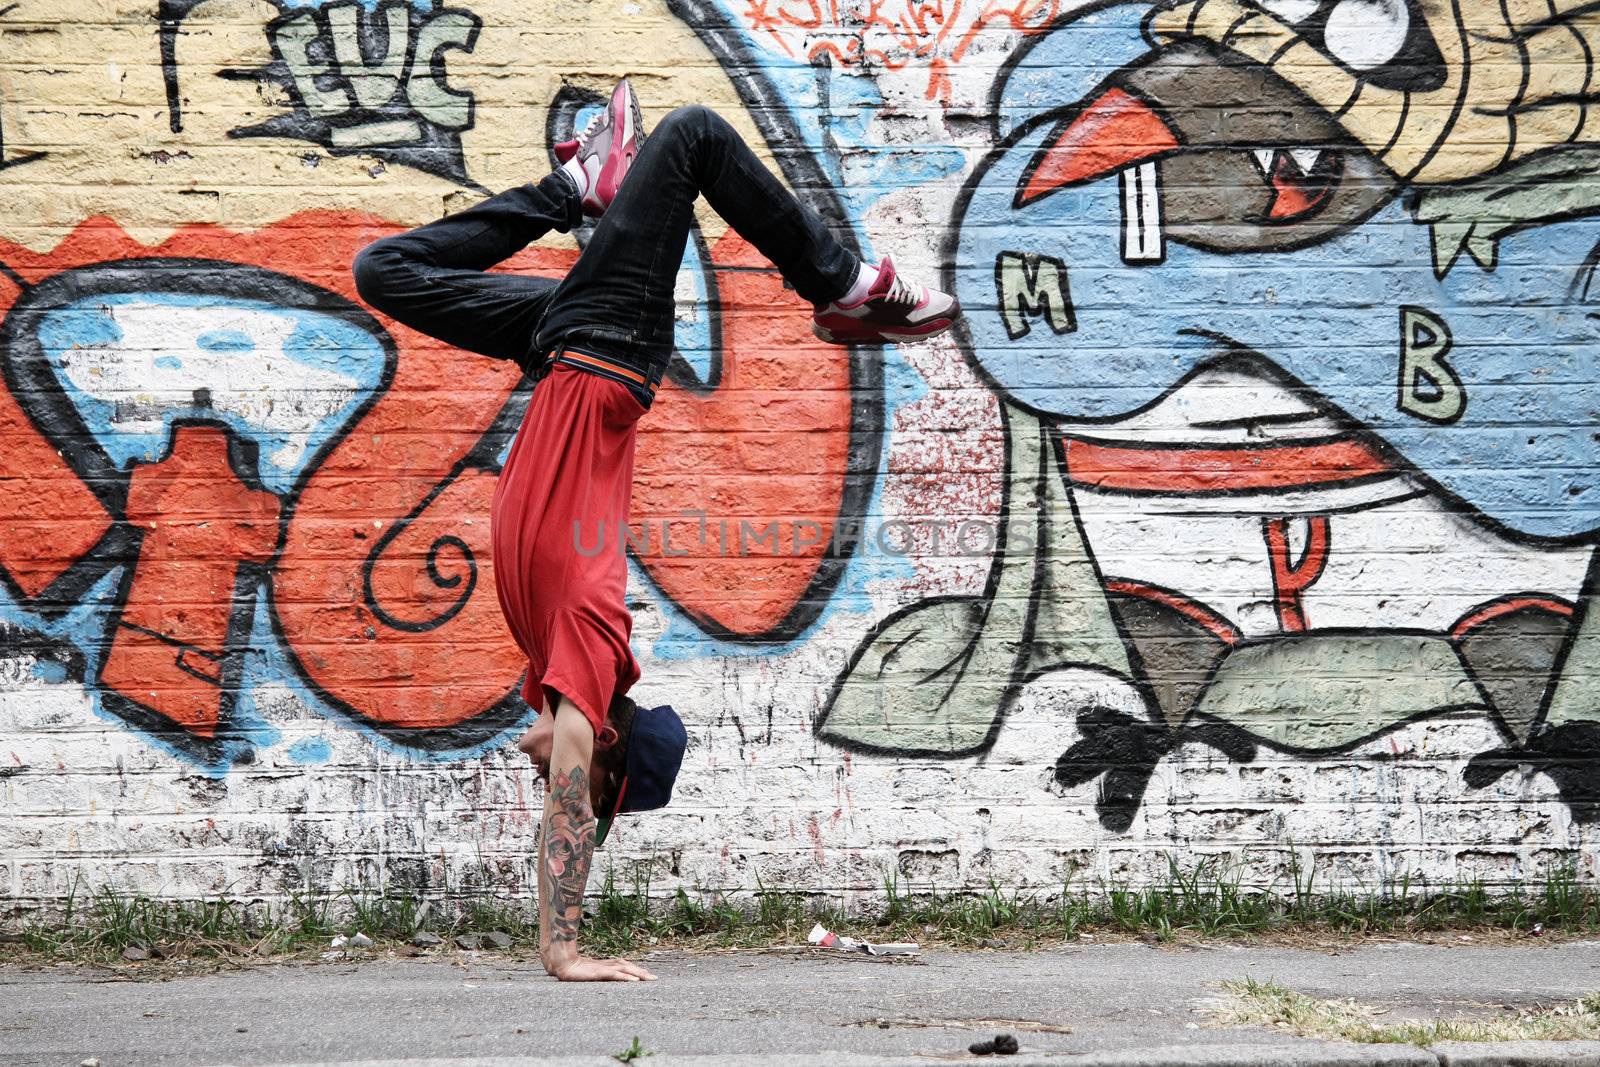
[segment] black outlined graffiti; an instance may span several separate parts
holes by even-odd
[[[1131,828],[1155,762],[1189,739],[1244,761],[1263,751],[1326,759],[1430,716],[1487,717],[1508,743],[1474,762],[1464,782],[1475,789],[1516,767],[1547,772],[1579,821],[1600,817],[1592,788],[1600,627],[1581,576],[1592,564],[1596,522],[1585,430],[1558,459],[1542,425],[1588,425],[1561,391],[1539,388],[1539,370],[1589,381],[1595,338],[1538,320],[1537,308],[1567,292],[1574,321],[1586,318],[1584,278],[1547,275],[1538,296],[1496,247],[1519,238],[1520,263],[1592,263],[1595,154],[1576,119],[1546,100],[1531,123],[1508,122],[1489,97],[1512,88],[1471,85],[1486,99],[1458,100],[1458,72],[1510,13],[1482,4],[1466,29],[1403,5],[1366,45],[1350,35],[1340,6],[1183,0],[1156,6],[1097,4],[1014,53],[991,98],[996,146],[959,198],[946,248],[947,281],[972,311],[957,335],[979,375],[1001,398],[1007,437],[1005,516],[1042,516],[1036,551],[999,553],[982,595],[928,600],[902,608],[864,639],[817,722],[818,736],[846,749],[952,758],[985,753],[1026,683],[1058,669],[1113,676],[1133,690],[1145,718],[1090,703],[1076,710],[1079,737],[1056,763],[1056,783],[1074,788],[1099,778],[1102,825]],[[1444,538],[1504,561],[1422,590],[1404,613],[1348,584],[1362,546],[1417,535],[1419,562]],[[1074,329],[1038,330],[1014,295],[1039,286],[997,280],[1020,256],[1049,257],[1070,271]],[[1425,123],[1423,105],[1437,96],[1441,107],[1477,107],[1482,126]],[[1254,577],[1208,578],[1205,563],[1223,556],[1251,558]],[[1571,12],[1508,30],[1554,37]],[[1490,132],[1506,141],[1503,155],[1472,151]],[[1347,625],[1353,602],[1367,605],[1371,625]],[[1495,363],[1530,340],[1512,375]],[[1384,277],[1380,290],[1356,292],[1361,272]],[[1372,236],[1406,242],[1398,253]]]
[[[272,83],[288,93],[294,104],[289,112],[229,132],[235,138],[270,137],[310,141],[335,154],[362,153],[452,180],[472,189],[486,191],[467,174],[460,134],[474,126],[474,95],[450,83],[447,66],[450,54],[472,52],[483,23],[471,10],[438,6],[426,11],[405,0],[369,5],[351,0],[304,6],[277,0],[281,13],[264,27],[274,58],[264,69],[223,71],[224,78]],[[182,130],[181,74],[176,54],[177,35],[200,0],[162,0],[159,18],[160,43],[171,130]]]
[[[744,642],[780,642],[794,639],[816,622],[830,601],[856,551],[882,456],[884,428],[882,349],[877,347],[853,346],[847,350],[851,399],[843,494],[838,504],[836,532],[807,586],[781,621],[757,634],[731,629],[700,616],[695,622],[715,638]],[[762,59],[744,41],[713,0],[667,0],[668,9],[695,32],[721,66],[753,122],[774,153],[774,159],[791,190],[821,216],[844,247],[859,256],[860,245],[844,205],[818,160],[802,147],[805,142],[786,101],[764,69]],[[677,366],[674,379],[692,389],[709,390],[721,375],[716,372],[704,382],[686,366]]]
[[[445,464],[420,476],[406,402],[434,379],[442,351],[418,355],[350,299],[349,257],[374,234],[374,219],[355,210],[293,217],[258,233],[188,226],[150,255],[115,227],[82,229],[43,259],[19,252],[18,297],[4,322],[8,383],[32,426],[67,453],[71,476],[106,513],[106,531],[44,588],[0,568],[23,616],[80,615],[91,588],[107,593],[104,631],[65,642],[88,653],[70,676],[92,689],[98,706],[218,773],[252,753],[262,721],[242,688],[263,677],[283,679],[310,707],[425,757],[446,758],[491,741],[529,715],[501,661],[461,678],[459,658],[439,673],[451,646],[516,652],[487,626],[486,492],[525,409],[527,383],[506,390],[499,412],[483,410],[481,382],[472,419],[439,415],[446,428],[472,427],[471,441],[439,443]],[[440,6],[283,3],[269,27],[275,60],[267,70],[224,75],[262,77],[286,89],[295,111],[232,136],[294,136],[427,168],[432,164],[385,140],[403,121],[433,122],[459,161],[459,133],[471,123],[471,96],[428,97],[427,35],[433,25],[457,27],[453,48],[473,46],[467,24]],[[128,360],[196,361],[265,358],[229,325],[197,341],[178,327],[119,351],[101,332],[148,327],[158,319],[141,307],[190,299],[217,318],[295,316],[336,319],[350,334],[312,345],[331,359],[309,359],[303,405],[321,411],[331,395],[352,397],[333,425],[272,437],[206,389],[155,404],[70,381],[68,362],[101,359],[100,384],[116,381]],[[705,631],[739,642],[789,641],[815,622],[843,574],[876,478],[883,429],[881,371],[871,352],[827,352],[855,392],[835,391],[850,417],[827,417],[840,454],[836,532],[785,610],[760,627],[719,626],[724,617],[691,615]],[[728,241],[716,250],[697,232],[692,255],[702,275],[711,342],[706,362],[676,357],[668,379],[689,398],[722,401],[727,419],[742,417],[722,395],[739,334],[723,320],[722,300],[776,306],[777,272]],[[746,66],[730,72],[793,186],[820,205],[853,249],[846,216],[815,160],[791,147],[799,136],[781,98],[707,7],[680,10],[724,60]],[[148,487],[182,465],[203,467],[217,514],[180,536],[166,516],[177,503]],[[168,571],[198,572],[204,563],[217,573],[202,584],[227,610],[208,614],[206,639],[164,616],[160,590],[177,584]],[[198,3],[165,0],[159,20],[172,129],[185,124],[178,38]],[[548,140],[566,139],[590,94],[566,86],[548,111]],[[570,263],[569,250],[533,249],[514,269],[556,272]],[[41,330],[69,331],[63,322],[90,332],[63,348],[41,342]],[[770,338],[771,322],[746,316],[746,332]],[[364,123],[385,136],[340,142]],[[216,250],[216,258],[167,253],[171,248]],[[129,454],[124,439],[142,434],[150,447]],[[160,677],[150,693],[133,692],[138,677]],[[454,90],[435,62],[431,88]],[[302,405],[298,395],[275,409],[286,418]],[[136,432],[119,422],[120,414],[152,424]],[[390,53],[404,26],[405,62]],[[396,480],[433,480],[395,492]],[[292,240],[314,230],[313,247]],[[808,325],[803,306],[790,317]]]
[[[515,691],[515,669],[480,703],[443,679],[415,679],[420,688],[461,698],[431,715],[396,709],[372,718],[363,667],[332,676],[307,668],[307,646],[274,593],[287,576],[330,592],[346,575],[302,557],[280,558],[306,485],[319,470],[336,462],[348,428],[368,414],[393,383],[399,355],[390,336],[369,313],[335,292],[275,270],[227,260],[153,256],[121,258],[67,268],[21,288],[0,329],[7,385],[35,428],[58,447],[75,482],[92,490],[112,519],[108,531],[41,592],[32,592],[6,570],[8,590],[32,611],[59,618],[109,571],[122,570],[99,632],[88,636],[90,651],[62,661],[67,676],[93,687],[101,707],[198,762],[217,768],[251,756],[252,743],[234,718],[246,656],[270,651],[252,647],[259,590],[266,590],[269,629],[324,706],[414,751],[449,755],[499,735],[527,714]],[[324,406],[343,388],[349,401],[308,415],[202,386],[177,397],[158,380],[140,379],[138,389],[152,399],[136,400],[119,386],[128,358],[151,358],[196,382],[232,380],[237,360],[250,360],[260,383],[283,371],[295,345],[303,345],[292,387],[322,389]],[[435,535],[418,566],[456,603],[419,628],[413,620],[426,601],[374,610],[368,633],[406,635],[447,625],[478,590],[473,552],[459,536]],[[526,390],[508,396],[505,408],[421,504],[385,527],[361,564],[368,581],[387,551],[464,471],[490,471],[520,417]],[[50,493],[35,507],[73,507],[75,498]],[[272,484],[263,475],[262,441],[271,444]],[[6,563],[25,562],[26,546],[14,545]],[[342,498],[359,509],[358,492]]]

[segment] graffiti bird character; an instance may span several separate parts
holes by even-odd
[[[1483,786],[1520,764],[1548,772],[1579,819],[1600,818],[1600,711],[1595,698],[1600,622],[1591,617],[1593,537],[1600,526],[1600,427],[1593,400],[1600,336],[1600,14],[1587,6],[1428,0],[1185,0],[1160,6],[1106,4],[1080,12],[1018,56],[994,92],[997,143],[958,204],[949,253],[951,280],[969,314],[965,342],[969,358],[1001,399],[1008,440],[1005,544],[983,596],[922,602],[891,617],[864,642],[819,725],[821,737],[863,749],[957,757],[984,752],[1026,682],[1062,667],[1094,670],[1137,687],[1145,717],[1081,708],[1078,739],[1054,768],[1063,787],[1099,779],[1102,823],[1130,826],[1155,763],[1182,741],[1201,741],[1246,761],[1262,746],[1313,758],[1347,750],[1405,722],[1450,713],[1488,716],[1505,742],[1469,764],[1468,785]]]

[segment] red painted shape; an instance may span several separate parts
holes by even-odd
[[[1333,184],[1328,178],[1302,174],[1287,153],[1279,152],[1275,157],[1270,182],[1275,194],[1268,212],[1268,218],[1278,221],[1290,220],[1319,208],[1331,195]]]
[[[810,330],[811,308],[783,288],[781,276],[748,244],[729,231],[712,250],[720,307],[721,380],[716,389],[698,395],[665,383],[649,415],[640,422],[632,514],[636,538],[649,537],[636,554],[659,587],[692,617],[718,631],[757,637],[781,627],[810,587],[833,539],[845,491],[852,410],[848,350],[816,341]],[[768,523],[775,523],[776,545],[758,539]],[[755,532],[739,547],[740,521],[749,522]],[[662,524],[670,533],[670,545],[662,544]]]
[[[494,471],[467,469],[445,484],[460,458],[476,445],[520,380],[512,365],[459,353],[379,316],[396,342],[399,357],[388,389],[348,431],[298,491],[271,586],[275,623],[303,673],[325,698],[374,722],[407,727],[448,727],[483,714],[515,691],[525,664],[504,626],[495,594],[487,528]],[[368,213],[313,210],[256,231],[240,232],[206,224],[184,227],[154,247],[137,242],[109,218],[89,218],[53,249],[42,253],[0,241],[0,259],[28,283],[88,264],[152,257],[194,257],[256,266],[294,275],[358,303],[349,265],[362,246],[401,228]],[[42,590],[103,535],[112,520],[7,393],[0,390],[0,424],[9,436],[0,456],[0,474],[16,480],[0,498],[8,536],[0,544],[0,563],[29,591]],[[429,630],[403,626],[437,616],[466,586],[441,587],[428,572],[428,556],[446,582],[464,572],[464,559],[450,536],[469,547],[479,572],[462,609]],[[370,568],[372,596],[401,627],[377,619],[364,603],[363,575],[374,543],[397,520],[411,515],[432,499]],[[505,269],[561,275],[577,257],[572,250],[532,249],[513,259]],[[167,696],[157,709],[200,733],[216,715],[204,701]],[[119,631],[128,656],[138,651],[158,679],[175,668],[169,647],[148,646]],[[130,661],[109,667],[105,682],[132,694],[142,685]],[[0,312],[17,296],[9,285],[0,291]]]
[[[1207,448],[1159,448],[1105,443],[1079,438],[1063,438],[1063,453],[1070,479],[1076,484],[1112,491],[1183,493],[1299,488],[1327,485],[1394,473],[1382,457],[1359,440],[1348,438],[1317,443],[1263,447]]]
[[[1127,579],[1106,579],[1105,586],[1108,591],[1159,603],[1177,612],[1204,629],[1222,642],[1231,646],[1241,640],[1242,634],[1232,623],[1215,611],[1202,603],[1175,591]]]
[[[1099,178],[1130,165],[1176,149],[1180,145],[1167,123],[1145,102],[1119,88],[1111,88],[1095,100],[1058,134],[1053,142],[1037,154],[1032,163],[1018,204],[1026,204],[1062,187]]]
[[[6,443],[0,450],[0,526],[6,533],[0,540],[0,569],[15,582],[25,597],[36,597],[67,571],[105,536],[114,523],[111,515],[29,417],[9,389],[0,389],[0,438]],[[20,291],[12,281],[0,275],[0,319],[9,311]],[[24,249],[0,241],[0,259],[9,264],[34,257]],[[31,281],[54,270],[25,272]]]
[[[925,93],[925,99],[936,100],[947,109],[950,105],[953,97],[953,83],[946,60],[940,57],[935,57],[929,61],[929,81]]]
[[[1320,578],[1326,566],[1329,548],[1329,518],[1318,515],[1306,517],[1308,533],[1306,548],[1297,564],[1292,560],[1288,540],[1288,524],[1294,519],[1286,517],[1264,520],[1262,526],[1269,556],[1277,613],[1281,629],[1290,633],[1304,632],[1308,626],[1303,604],[1303,592]]]
[[[1274,183],[1275,196],[1267,214],[1269,219],[1280,220],[1290,219],[1302,215],[1318,206],[1321,198],[1308,193],[1297,184],[1278,184]]]
[[[307,678],[326,696],[374,723],[421,730],[456,725],[492,709],[516,688],[527,663],[506,630],[495,593],[488,518],[496,471],[456,465],[480,440],[518,383],[520,373],[509,364],[462,353],[379,315],[397,344],[398,358],[390,386],[346,433],[301,487],[272,582],[272,604],[282,635]],[[296,264],[298,273],[357,301],[348,265],[364,245],[399,228],[372,217],[316,212],[298,217],[267,262]],[[559,277],[576,258],[571,250],[535,248],[520,254],[508,268]],[[401,519],[407,524],[378,551],[374,551]]]
[[[498,610],[489,537],[489,506],[496,470],[458,465],[479,442],[520,381],[516,367],[450,349],[380,315],[398,350],[393,377],[285,503],[288,516],[268,589],[275,626],[305,679],[329,702],[377,724],[408,728],[444,728],[478,717],[514,692],[526,665]],[[845,490],[852,410],[848,351],[811,337],[809,310],[756,251],[730,233],[714,249],[721,321],[719,386],[701,395],[666,384],[640,430],[633,516],[654,522],[651,543],[638,557],[650,576],[693,617],[721,631],[757,637],[781,627],[810,589],[834,535]],[[400,228],[373,215],[314,210],[251,233],[204,225],[185,227],[154,247],[140,244],[109,219],[90,219],[44,254],[0,241],[0,259],[29,283],[94,262],[193,256],[278,270],[358,302],[348,266],[361,247]],[[0,517],[7,523],[0,563],[30,596],[44,589],[101,539],[114,521],[7,392],[0,389],[0,420],[8,445],[0,454]],[[216,684],[218,616],[157,610],[156,578],[144,577],[105,669],[104,683],[198,734],[214,731],[223,706]],[[559,277],[577,257],[573,250],[533,248],[504,268]],[[775,522],[776,544],[752,540],[742,556],[736,543],[741,518],[759,530]],[[725,547],[713,525],[703,541],[692,508],[728,522]],[[221,493],[218,515],[237,504],[227,481],[212,478],[204,491]],[[141,559],[142,575],[163,574],[165,556]],[[660,544],[660,520],[671,520],[672,554]],[[0,313],[16,298],[16,290],[0,280]],[[175,636],[178,646],[135,627]],[[251,558],[235,537],[235,560]],[[373,552],[402,519],[404,528]]]
[[[1462,638],[1473,630],[1494,619],[1526,610],[1538,610],[1563,618],[1569,618],[1576,612],[1573,604],[1556,597],[1539,594],[1527,594],[1490,602],[1472,610],[1461,617],[1450,629],[1451,638]]]
[[[123,606],[100,675],[101,684],[137,705],[160,714],[193,734],[214,737],[226,698],[224,672],[239,563],[269,561],[279,539],[279,500],[273,493],[249,488],[232,468],[228,453],[229,433],[216,426],[187,426],[174,429],[169,455],[157,463],[138,465],[131,474],[126,514],[130,524],[144,531]]]

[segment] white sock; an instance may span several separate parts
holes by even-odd
[[[580,199],[588,194],[589,190],[588,186],[589,182],[588,176],[575,157],[563,163],[560,168],[572,178],[577,187]]]
[[[876,280],[879,267],[862,262],[852,287],[843,295],[837,299],[836,303],[848,306],[858,304],[866,299],[872,285]]]

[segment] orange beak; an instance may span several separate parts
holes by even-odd
[[[1069,123],[1065,124],[1052,142],[1035,156],[1024,178],[1016,206],[1022,206],[1060,188],[1106,176],[1132,164],[1172,151],[1180,146],[1172,129],[1147,103],[1116,87],[1103,93]]]

